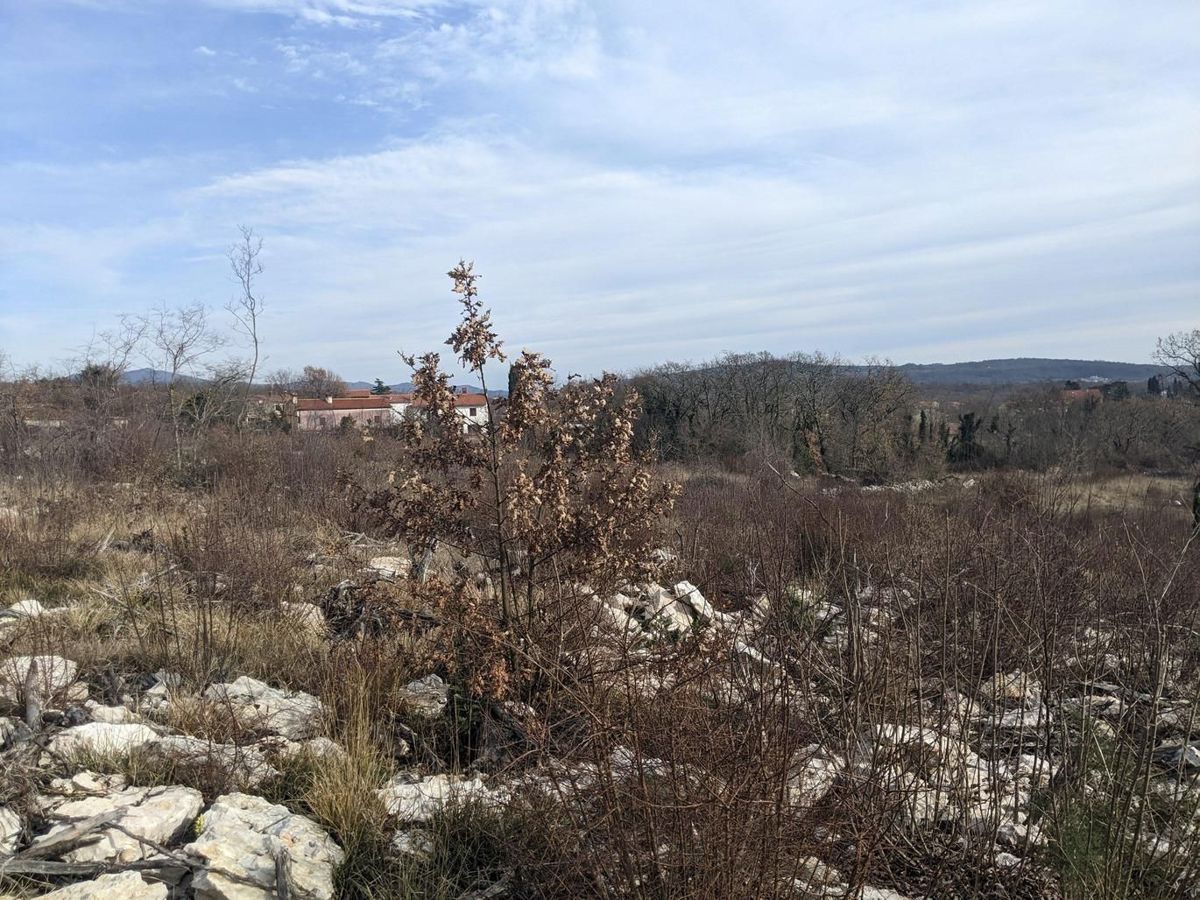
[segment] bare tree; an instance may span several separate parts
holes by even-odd
[[[262,297],[256,294],[255,279],[264,271],[260,258],[263,245],[263,239],[256,235],[253,229],[244,225],[239,227],[241,239],[230,248],[228,256],[232,270],[241,292],[225,306],[251,345],[252,357],[247,373],[242,408],[238,418],[239,426],[244,424],[248,410],[249,396],[258,367],[260,356],[260,342],[258,330],[258,319],[263,309]]]
[[[123,317],[115,328],[99,333],[81,350],[75,380],[81,389],[84,408],[103,416],[118,392],[120,385],[134,357],[143,346],[147,328],[145,319]]]
[[[200,362],[223,345],[223,339],[211,329],[206,308],[201,304],[169,309],[165,304],[147,314],[124,319],[122,323],[131,323],[142,328],[145,335],[148,359],[154,367],[165,373],[168,411],[172,424],[177,468],[183,470],[182,424],[188,396],[180,390],[184,381],[200,382],[199,372]]]
[[[339,375],[323,367],[311,366],[304,366],[302,377],[295,382],[294,387],[296,393],[301,396],[318,398],[341,395],[346,389],[346,385]]]
[[[265,378],[269,389],[273,394],[294,393],[301,381],[301,377],[293,369],[281,368],[269,373]]]
[[[1175,374],[1186,382],[1197,399],[1200,399],[1200,328],[1191,330],[1176,332],[1159,339],[1154,357],[1157,362],[1172,369]]]

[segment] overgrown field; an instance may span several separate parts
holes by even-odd
[[[269,896],[283,881],[294,896],[389,897],[1127,897],[1192,897],[1200,884],[1200,756],[1194,719],[1200,667],[1200,565],[1177,483],[1126,485],[996,473],[901,489],[865,490],[841,481],[656,468],[654,483],[678,482],[678,498],[638,527],[648,558],[599,568],[588,582],[563,557],[505,617],[486,560],[441,541],[427,560],[365,496],[386,489],[405,448],[355,435],[265,435],[212,432],[198,450],[194,476],[182,481],[154,471],[86,475],[43,458],[9,472],[0,488],[0,606],[16,608],[0,622],[1,690],[8,705],[0,802],[8,811],[6,890],[21,896],[124,868],[184,896]],[[205,839],[239,791],[306,818],[328,844],[256,837],[270,865],[219,884],[230,861],[207,855]],[[147,798],[142,788],[194,789],[204,811],[147,844],[130,838],[144,823],[128,815],[55,852],[34,852],[47,832],[82,816],[72,804]],[[32,862],[73,862],[77,870],[38,870]],[[25,726],[31,686],[41,707]],[[287,693],[264,694],[242,675]],[[60,680],[54,658],[74,664]]]

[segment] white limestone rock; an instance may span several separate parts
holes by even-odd
[[[124,873],[102,875],[92,880],[76,883],[43,895],[41,900],[165,900],[168,896],[168,889],[163,883],[147,883],[135,872],[122,872]]]
[[[481,779],[442,774],[422,777],[403,772],[377,792],[388,812],[402,822],[415,823],[426,823],[452,803],[477,801],[496,802],[499,798],[485,786]]]
[[[76,680],[77,666],[74,661],[53,655],[13,656],[0,662],[0,703],[17,704],[24,695],[24,686],[32,666],[36,663],[37,669],[35,678],[44,702],[49,703],[61,697]]]
[[[54,811],[55,818],[63,821],[33,843],[34,847],[51,840],[54,836],[70,827],[71,823],[113,810],[120,810],[120,817],[114,821],[123,829],[101,828],[86,842],[68,851],[61,858],[69,862],[129,862],[153,857],[157,854],[145,840],[160,845],[167,845],[182,835],[195,820],[203,805],[201,794],[194,789],[179,786],[149,788],[132,787],[107,795],[87,797],[62,803]]]
[[[197,839],[183,847],[183,852],[203,865],[192,882],[195,900],[266,900],[279,896],[276,873],[282,869],[288,880],[287,895],[297,900],[333,900],[333,873],[344,857],[343,851],[323,829],[311,820],[258,797],[233,792],[219,797],[203,815],[203,827]]]
[[[241,723],[261,733],[277,734],[292,740],[301,740],[311,736],[318,730],[325,708],[315,696],[301,692],[292,692],[274,688],[249,676],[241,676],[232,682],[211,685],[204,693],[205,699],[228,705]]]
[[[6,806],[0,806],[0,855],[15,853],[19,844],[22,832],[22,824],[19,815],[13,810]]]
[[[327,622],[323,612],[319,607],[311,603],[301,602],[289,602],[285,601],[280,603],[281,616],[285,622],[294,627],[315,634],[323,634],[327,629]]]
[[[143,749],[157,742],[161,736],[152,728],[142,723],[118,723],[92,722],[68,728],[53,737],[49,744],[49,749],[61,756],[88,754],[122,756]]]
[[[0,750],[7,749],[9,744],[19,732],[21,726],[17,719],[0,716]]]
[[[689,607],[677,599],[673,593],[658,585],[647,585],[637,608],[638,613],[645,623],[647,629],[657,629],[663,632],[679,634],[688,631],[692,626],[692,615]]]
[[[141,721],[141,717],[131,710],[123,705],[111,706],[103,705],[91,700],[84,703],[84,707],[93,721],[109,724],[121,724]]]
[[[188,735],[170,735],[162,738],[153,745],[152,751],[173,761],[176,765],[220,772],[228,779],[245,789],[252,789],[266,781],[279,776],[279,771],[268,761],[263,747],[256,745],[239,745],[219,743]]]
[[[47,608],[42,605],[39,601],[33,598],[25,598],[13,604],[8,608],[10,613],[15,617],[22,618],[36,618],[48,612]]]
[[[674,593],[676,598],[701,618],[713,622],[723,622],[726,618],[724,614],[717,611],[704,597],[698,588],[690,582],[685,580],[678,583],[674,586]]]
[[[870,886],[865,886],[862,890],[860,900],[908,900],[908,897],[892,889]]]
[[[600,604],[597,608],[599,624],[605,631],[634,635],[642,630],[636,620],[624,610],[615,608],[607,604]]]
[[[820,802],[832,788],[839,774],[845,767],[844,761],[814,744],[799,751],[794,755],[789,766],[789,775],[787,783],[788,800],[791,805],[805,809],[810,809]]]
[[[407,558],[395,556],[379,556],[371,559],[367,565],[368,569],[385,578],[393,579],[407,576],[411,568],[411,563]]]
[[[400,693],[407,705],[419,714],[433,719],[443,714],[449,701],[449,687],[437,674],[431,674],[409,682]]]

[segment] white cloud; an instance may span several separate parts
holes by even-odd
[[[243,12],[262,12],[294,17],[319,25],[331,25],[352,26],[361,25],[372,19],[405,18],[410,19],[421,15],[424,11],[444,5],[444,0],[201,0],[206,4],[226,9]]]
[[[499,324],[512,342],[546,349],[571,371],[594,371],[732,350],[813,348],[926,360],[1029,354],[1146,358],[1155,334],[1194,320],[1200,277],[1200,172],[1194,164],[1200,121],[1200,10],[1187,3],[1157,3],[1153,14],[1113,2],[862,3],[805,10],[791,3],[709,4],[497,0],[493,5],[333,0],[204,0],[225,10],[281,14],[301,24],[263,35],[258,94],[237,102],[273,102],[280,80],[290,85],[307,135],[306,92],[319,89],[391,131],[385,140],[330,140],[342,152],[298,154],[288,134],[254,163],[145,163],[146,175],[101,173],[102,190],[85,188],[94,165],[31,183],[28,170],[0,169],[0,187],[45,231],[0,218],[0,238],[21,263],[20,284],[68,284],[100,316],[149,295],[226,299],[221,248],[239,221],[255,225],[267,238],[272,364],[330,363],[352,377],[394,373],[394,348],[437,346],[453,317],[442,274],[459,255],[477,258]],[[303,27],[341,20],[378,27],[352,30]]]
[[[199,55],[207,57],[212,57],[217,55],[218,52],[204,45],[199,45],[194,48],[193,52]]]

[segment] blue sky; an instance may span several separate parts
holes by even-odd
[[[1025,355],[1147,360],[1159,333],[1200,326],[1200,3],[1087,0],[936,2],[648,2],[352,0],[0,0],[0,350],[20,364],[60,365],[122,312],[200,301],[219,309],[233,293],[224,254],[243,222],[263,235],[266,368],[326,364],[354,379],[403,374],[394,352],[437,346],[455,320],[444,272],[461,256],[475,259],[499,327],[510,346],[542,349],[565,371],[625,370],[665,360],[701,359],[726,350],[813,350],[923,362]]]

